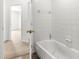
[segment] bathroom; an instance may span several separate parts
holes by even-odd
[[[79,1],[77,0],[33,0],[32,3],[32,7],[33,5],[32,10],[33,14],[32,18],[33,16],[33,21],[34,29],[35,33],[33,34],[34,36],[33,35],[34,41],[33,40],[34,44],[34,49],[31,51],[35,50],[37,55],[38,55],[40,59],[79,59],[79,38],[78,40],[79,36],[78,34],[79,30],[78,26],[79,24],[78,20],[79,18]]]
[[[0,48],[2,48],[0,51],[0,53],[2,53],[6,56],[0,55],[0,58],[2,59],[8,59],[12,58],[21,59],[79,59],[79,39],[78,41],[79,36],[78,34],[79,30],[78,25],[79,25],[78,21],[79,17],[79,1],[77,0],[1,0],[0,3],[1,4],[0,7],[0,37],[1,41],[0,42],[1,44]],[[10,52],[12,53],[10,54],[8,53],[8,49]],[[3,48],[3,43],[5,43],[4,45],[5,47]],[[11,51],[9,49],[6,48],[9,48],[13,50]],[[3,50],[4,52],[4,53],[2,52]],[[6,45],[9,44],[8,46]],[[13,45],[12,43],[13,41]],[[22,50],[23,49],[25,50]],[[9,54],[6,54],[7,53]]]

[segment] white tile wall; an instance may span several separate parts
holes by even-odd
[[[53,33],[52,31],[53,34],[52,37],[59,41],[63,42],[64,43],[69,46],[71,46],[74,48],[79,49],[79,45],[78,47],[79,43],[79,33],[78,35],[79,31],[79,25],[78,27],[79,23],[79,6],[78,8],[79,4],[79,1],[77,0],[68,0],[64,2],[63,0],[53,0],[52,3],[52,9],[54,9],[54,15],[56,16],[53,16],[53,21],[52,26],[53,24],[52,29]],[[65,40],[68,35],[71,36],[72,41],[72,45],[71,44],[66,42]]]
[[[52,0],[38,0],[38,2],[35,0],[33,0],[32,6],[33,4],[33,10],[32,8],[33,12],[33,21],[35,33],[34,34],[34,41],[37,41],[35,43],[38,41],[42,40],[49,39],[49,35],[51,32],[52,26],[51,28],[52,22],[51,24],[52,20],[52,10],[51,6],[52,8],[51,1]]]

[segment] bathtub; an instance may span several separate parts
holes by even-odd
[[[59,42],[55,40],[45,40],[37,42],[35,47],[38,55],[40,58],[41,59],[79,59],[79,51],[73,48],[70,48],[65,45],[64,44]]]

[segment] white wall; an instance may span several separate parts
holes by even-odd
[[[0,0],[0,59],[3,59],[3,28],[2,30],[3,26],[3,0]]]
[[[73,47],[77,49],[79,49],[79,45],[78,47],[79,43],[79,0],[52,0],[52,8],[54,12],[53,15],[54,15],[52,21],[53,19],[52,28],[52,33],[53,33],[52,37],[59,41],[60,41],[71,47]],[[64,40],[68,37],[66,36],[70,36],[72,41],[72,44],[69,43]]]
[[[36,42],[42,40],[49,39],[49,36],[51,32],[52,26],[51,28],[52,23],[51,25],[52,19],[52,9],[51,0],[32,0],[32,7],[33,17],[34,31],[35,31],[34,34],[34,39],[33,37],[35,43]]]

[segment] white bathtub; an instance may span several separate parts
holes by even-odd
[[[37,54],[38,54],[41,59],[79,59],[79,51],[75,50],[77,49],[70,48],[63,44],[55,40],[45,40],[37,42],[35,47],[36,47]]]

